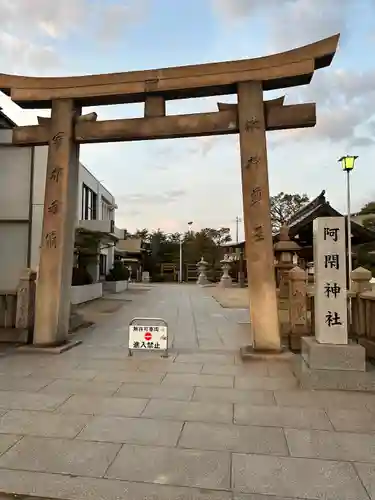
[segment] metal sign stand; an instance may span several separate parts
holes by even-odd
[[[168,324],[163,318],[141,317],[134,317],[129,324],[129,332],[128,355],[133,357],[133,351],[157,351],[162,352],[161,357],[166,358],[168,357]]]

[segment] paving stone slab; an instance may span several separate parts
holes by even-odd
[[[277,427],[285,427],[307,429],[333,430],[333,427],[324,409],[286,407],[272,406],[258,406],[238,403],[234,405],[234,423],[241,425],[255,425]]]
[[[149,400],[147,399],[128,398],[91,396],[73,395],[63,405],[59,407],[57,411],[63,413],[67,413],[93,415],[106,415],[130,417],[135,417],[140,416],[146,405]]]
[[[118,346],[112,347],[107,347],[103,345],[98,345],[96,344],[92,346],[86,345],[87,346],[81,345],[80,350],[76,350],[77,356],[88,357],[92,359],[113,361],[119,361],[124,363],[128,363],[128,350],[125,348],[119,349]]]
[[[106,360],[86,358],[87,359],[77,359],[77,364],[76,368],[80,370],[83,369],[85,370],[90,369],[98,371],[121,371],[133,371],[137,370],[138,362],[131,358],[125,361],[113,360]],[[85,347],[85,343],[83,346]]]
[[[166,373],[156,373],[138,372],[136,371],[132,372],[120,371],[105,371],[98,374],[94,379],[95,383],[98,382],[105,382],[110,381],[126,383],[132,383],[155,384],[160,384],[164,377]]]
[[[57,395],[37,393],[18,392],[8,391],[0,391],[0,408],[5,409],[34,410],[47,410],[53,411],[69,397],[67,394],[61,394]]]
[[[0,468],[40,472],[47,472],[61,474],[70,474],[97,477],[102,477],[120,449],[120,445],[116,444],[100,443],[94,443],[77,440],[57,439],[30,437],[26,436],[9,450],[0,457]]]
[[[312,458],[317,458],[333,460],[366,462],[375,463],[375,435],[354,433],[338,432],[311,430],[285,429],[285,433],[291,455],[295,457]]]
[[[155,399],[150,401],[142,414],[142,417],[155,418],[163,418],[181,421],[194,421],[207,422],[230,423],[233,421],[233,405],[230,403],[216,403],[194,402],[186,402],[184,401]]]
[[[179,487],[157,484],[138,483],[115,480],[78,477],[63,475],[20,471],[0,470],[0,489],[4,491],[10,491],[20,495],[33,495],[29,500],[36,500],[35,496],[65,500],[96,500],[101,499],[112,500],[232,500],[232,494],[225,491],[214,491],[206,489]]]
[[[375,417],[373,413],[366,409],[356,410],[334,409],[330,407],[327,411],[328,416],[333,425],[334,429],[338,431],[357,432],[371,433],[375,431]]]
[[[163,373],[167,372],[170,373],[183,373],[198,374],[201,372],[203,365],[202,363],[174,363],[176,362],[166,364],[161,361],[156,363],[143,362],[139,363],[138,370],[142,372],[146,372]]]
[[[170,399],[183,400],[187,401],[191,399],[193,394],[194,388],[189,386],[184,387],[155,385],[151,384],[123,384],[120,388],[114,395],[114,397],[128,397],[145,398]]]
[[[284,378],[282,377],[263,377],[241,376],[235,376],[235,382],[234,386],[236,389],[247,390],[285,390],[289,389],[296,388],[298,384],[296,379],[291,377]]]
[[[188,386],[192,386],[224,388],[233,388],[234,380],[234,376],[227,376],[194,374],[168,373],[164,379],[161,385]]]
[[[93,441],[120,443],[142,444],[164,446],[175,446],[180,435],[183,426],[183,422],[174,422],[163,420],[132,418],[104,416],[94,417],[91,421],[79,435],[78,439]]]
[[[259,362],[255,363],[245,363],[241,365],[228,365],[216,364],[204,363],[201,374],[221,375],[246,376],[266,377],[268,375],[267,364]]]
[[[0,433],[25,435],[47,437],[74,438],[83,428],[89,421],[91,417],[84,415],[65,415],[48,412],[11,410],[0,418]]]
[[[281,406],[306,407],[325,408],[329,408],[356,409],[354,410],[362,409],[375,408],[375,395],[362,393],[335,391],[289,390],[287,391],[275,391],[275,396],[277,404]]]
[[[274,455],[288,456],[289,454],[285,439],[284,434],[282,429],[274,428],[251,426],[250,427],[218,424],[210,424],[194,422],[189,422],[185,424],[179,443],[179,447],[186,448],[217,451],[229,451],[243,453],[250,453]]]
[[[234,365],[234,355],[226,354],[218,354],[200,353],[194,352],[196,353],[182,354],[178,354],[174,362],[183,363],[181,362],[188,363],[208,363],[230,365]]]
[[[8,364],[4,366],[4,360],[2,360],[2,362],[0,366],[0,375],[4,376],[21,377],[27,377],[31,375],[33,373],[34,369],[38,369],[31,366],[29,366],[25,367],[25,366],[9,365],[9,362]]]
[[[0,378],[0,391],[19,391],[36,392],[53,382],[53,378],[42,378],[30,376],[21,378],[22,377],[15,377],[7,375],[2,375]]]
[[[56,368],[53,366],[46,367],[37,369],[32,372],[32,377],[43,377],[55,379],[59,379],[86,380],[93,380],[96,375],[98,374],[98,370],[74,369],[66,369]]]
[[[0,455],[7,451],[9,449],[21,439],[22,439],[22,436],[18,435],[8,434],[0,435]]]
[[[275,405],[275,400],[272,391],[245,391],[234,389],[205,388],[197,387],[194,391],[193,400],[197,401],[237,403],[247,403],[255,405]]]
[[[121,385],[121,382],[104,382],[100,381],[93,383],[92,381],[70,380],[56,380],[40,391],[41,394],[57,394],[61,393],[70,394],[98,394],[110,396],[116,392]]]
[[[232,465],[232,480],[234,489],[241,492],[268,495],[296,498],[330,500],[368,500],[367,494],[352,464],[334,461],[255,455],[233,454]]]
[[[105,476],[114,479],[120,479],[178,486],[186,486],[219,490],[222,489],[226,490],[230,488],[230,453],[224,452],[214,452],[171,448],[124,445]]]
[[[268,375],[270,377],[294,377],[292,363],[289,359],[288,361],[279,361],[269,362],[267,363]]]
[[[371,464],[357,463],[354,465],[356,470],[366,489],[371,500],[375,500],[375,465]]]
[[[293,499],[290,497],[287,498],[285,497],[265,495],[249,494],[234,494],[233,499],[234,500],[303,500],[301,499]]]

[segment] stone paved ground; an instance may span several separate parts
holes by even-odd
[[[288,364],[283,362],[242,364],[238,356],[238,347],[246,342],[246,332],[236,324],[241,312],[222,309],[204,290],[194,286],[159,285],[146,292],[137,287],[126,296],[133,298],[103,326],[81,332],[84,344],[60,356],[43,354],[8,354],[0,358],[0,492],[75,500],[93,499],[158,500],[277,500],[288,498],[331,500],[356,500],[375,499],[375,396],[367,393],[311,392],[298,390]],[[168,320],[173,341],[170,359],[161,359],[156,356],[127,358],[127,325],[130,318],[136,316],[162,316]]]

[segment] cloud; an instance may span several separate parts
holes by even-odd
[[[0,0],[1,24],[2,30],[11,32],[16,35],[22,35],[26,38],[40,36],[44,34],[52,38],[57,38],[68,35],[69,32],[77,28],[84,22],[86,14],[90,12],[90,3],[86,0],[21,0]]]
[[[165,191],[161,193],[148,193],[142,192],[134,193],[118,197],[120,201],[125,204],[130,204],[131,206],[138,205],[152,205],[169,204],[173,203],[177,201],[182,197],[186,196],[187,191],[182,189],[170,189],[172,190]]]
[[[336,143],[365,148],[373,145],[372,134],[368,124],[375,112],[375,70],[356,71],[337,68],[337,57],[333,67],[315,72],[311,85],[286,90],[288,104],[299,102],[317,102],[317,125],[313,129],[292,131],[277,134],[270,142],[272,148],[296,141],[310,142],[321,141]],[[345,51],[353,36],[358,36],[358,30],[348,30],[349,24],[352,20],[352,9],[356,11],[359,6],[356,0],[274,0],[211,0],[212,7],[225,24],[229,20],[244,20],[253,22],[260,19],[267,22],[267,40],[270,53],[276,53],[309,43],[339,32],[341,36],[338,56]],[[375,0],[370,0],[368,7],[375,19]]]
[[[277,51],[307,43],[330,36],[335,33],[340,32],[344,41],[348,38],[349,9],[353,4],[353,0],[331,0],[328,2],[325,0],[293,0],[295,1],[285,2],[284,8],[280,10],[279,16],[273,16],[271,43]]]
[[[141,20],[143,15],[147,10],[148,0],[102,0],[98,1],[92,0],[0,0],[1,23],[0,28],[0,67],[5,68],[7,72],[20,73],[26,75],[30,73],[43,75],[45,72],[53,70],[54,74],[60,74],[55,69],[68,61],[58,60],[56,47],[58,43],[72,35],[83,35],[95,43],[99,41],[112,41],[123,35],[126,27]]]
[[[371,137],[373,131],[370,124],[375,111],[375,71],[371,70],[359,72],[355,72],[341,69],[328,68],[328,70],[319,70],[314,76],[312,83],[308,86],[301,88],[289,90],[288,102],[317,102],[317,124],[313,129],[296,131],[285,134],[284,138],[294,140],[298,139],[307,141],[316,140],[323,140],[335,143],[343,142],[349,144],[355,144],[362,147],[366,147],[373,144]]]
[[[268,19],[270,26],[270,47],[277,52],[298,45],[331,35],[336,32],[342,32],[346,31],[348,19],[348,9],[353,4],[353,0],[248,0],[211,0],[211,5],[214,10],[224,22],[241,20],[245,18],[253,19],[257,16]]]
[[[31,71],[43,74],[46,67],[51,68],[59,66],[59,59],[53,48],[48,45],[39,45],[16,36],[9,33],[0,31],[0,42],[1,52],[0,57],[1,65],[7,68],[7,73],[17,73],[22,67],[22,72],[26,74]]]
[[[242,18],[248,16],[255,14],[264,9],[265,5],[264,0],[211,0],[211,3],[214,10],[219,16],[226,20],[237,20]],[[286,0],[268,0],[267,9],[276,7],[279,4],[284,4]]]
[[[147,14],[149,1],[147,0],[129,0],[124,2],[116,3],[109,5],[102,13],[99,18],[98,31],[98,36],[105,42],[110,42],[117,39],[119,37],[124,34],[124,29],[129,27],[129,25],[135,24],[141,20],[146,12]]]

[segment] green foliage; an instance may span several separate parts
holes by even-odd
[[[74,267],[72,271],[72,286],[81,286],[88,285],[93,283],[93,279],[91,275],[87,270],[86,266],[80,266],[78,267]]]
[[[160,272],[160,267],[161,263],[170,263],[179,266],[180,256],[180,241],[183,240],[183,258],[184,264],[196,264],[203,256],[213,268],[218,266],[223,254],[221,246],[231,241],[230,228],[223,227],[218,229],[210,228],[205,228],[196,232],[192,231],[188,231],[183,234],[178,232],[169,234],[159,229],[152,232],[146,229],[138,230],[131,236],[141,238],[150,244],[150,251],[149,255],[145,256],[145,264],[144,269],[150,272],[153,281],[164,281],[165,277]]]
[[[375,241],[373,242],[367,243],[359,246],[356,250],[357,257],[356,258],[356,266],[361,266],[371,271],[373,276],[375,275]],[[367,229],[371,230],[375,232],[375,200],[364,205],[360,211],[358,215],[363,215],[374,214],[374,217],[369,217],[363,220],[363,226]]]
[[[127,267],[125,266],[123,262],[119,261],[115,261],[112,268],[109,272],[106,277],[106,281],[125,281],[129,279],[129,271]]]
[[[366,243],[361,245],[356,248],[356,255],[355,268],[360,266],[365,268],[371,271],[373,276],[375,276],[375,243]]]
[[[363,226],[367,229],[371,230],[375,232],[375,215],[374,217],[370,217],[365,219],[363,222]]]
[[[272,229],[273,232],[278,232],[283,225],[287,224],[291,217],[298,211],[307,203],[309,202],[309,198],[307,194],[290,194],[281,192],[276,195],[270,197],[270,210]]]
[[[369,202],[362,207],[359,213],[360,214],[374,214],[375,217],[375,201],[371,201],[373,202]]]

